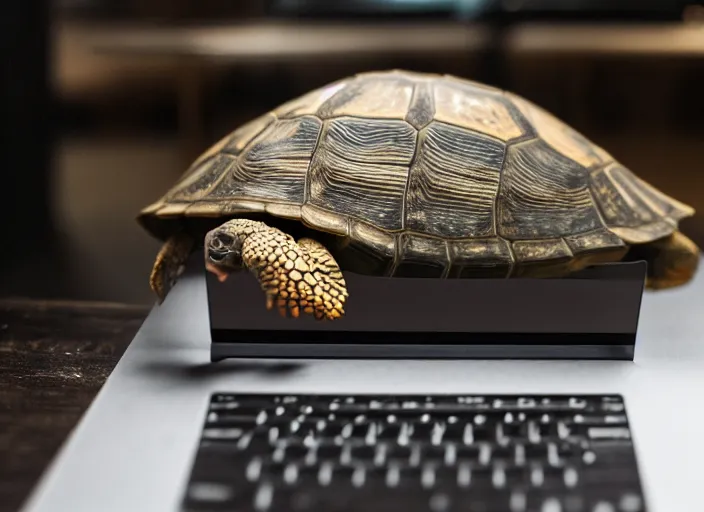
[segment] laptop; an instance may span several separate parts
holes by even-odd
[[[123,357],[23,509],[27,512],[296,511],[372,511],[589,512],[700,511],[703,449],[701,440],[704,349],[698,324],[704,297],[704,274],[679,290],[644,294],[640,310],[637,341],[632,358],[483,358],[460,356],[424,357],[421,351],[404,358],[306,353],[304,357],[252,354],[212,359],[211,310],[205,273],[197,265],[187,271],[162,305],[154,308]],[[433,342],[428,339],[415,343],[430,350]]]

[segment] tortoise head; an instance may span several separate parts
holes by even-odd
[[[208,232],[205,237],[204,244],[204,253],[206,269],[216,275],[220,282],[225,281],[230,273],[238,271],[242,268],[242,258],[241,254],[242,244],[242,239],[225,224]]]

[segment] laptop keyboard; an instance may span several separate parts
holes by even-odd
[[[534,512],[646,512],[624,401],[620,396],[524,395],[427,395],[419,396],[395,395],[276,395],[219,393],[212,395],[182,507],[187,512],[220,511],[326,511]]]

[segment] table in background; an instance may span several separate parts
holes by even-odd
[[[440,21],[380,23],[369,22],[280,20],[263,22],[186,26],[127,23],[84,23],[71,25],[82,45],[101,56],[130,56],[136,59],[163,58],[175,59],[180,70],[176,84],[180,128],[185,166],[212,143],[204,133],[203,106],[204,69],[215,66],[232,67],[248,63],[320,62],[384,56],[409,57],[442,55],[452,52],[467,58],[472,55],[487,54],[493,74],[506,72],[496,68],[496,61],[508,58],[587,55],[594,57],[675,57],[697,59],[704,57],[704,26],[701,22],[645,24],[567,23],[517,23],[500,29],[490,24],[475,22]],[[578,88],[588,82],[579,67],[573,67],[565,74],[575,97],[579,97]]]

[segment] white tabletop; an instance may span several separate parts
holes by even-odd
[[[550,393],[619,393],[624,394],[650,512],[701,512],[701,490],[704,485],[702,427],[704,420],[701,398],[704,387],[704,336],[700,333],[704,308],[704,271],[686,288],[645,294],[634,361],[351,361],[227,361],[211,365],[204,279],[200,276],[183,277],[161,308],[155,308],[25,508],[27,512],[177,511],[190,468],[211,391],[260,392],[320,392],[361,393],[365,392]]]

